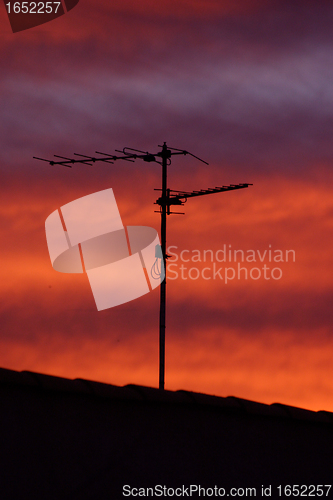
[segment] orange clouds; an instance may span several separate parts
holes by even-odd
[[[332,239],[332,196],[330,185],[325,182],[276,178],[272,180],[253,176],[254,186],[239,192],[212,195],[188,202],[184,207],[187,215],[168,217],[168,245],[176,245],[180,263],[180,252],[187,248],[186,259],[195,248],[202,256],[204,250],[212,249],[214,254],[223,247],[264,252],[267,248],[286,250],[295,249],[296,262],[273,263],[284,271],[282,278],[276,281],[235,279],[226,283],[220,279],[168,279],[166,370],[166,387],[172,389],[180,388],[222,395],[232,395],[269,403],[275,401],[316,409],[331,409],[331,378],[328,352],[331,348],[331,289],[330,270]],[[132,184],[121,175],[107,186],[97,178],[83,190],[75,183],[74,169],[67,178],[71,180],[69,185],[54,182],[52,190],[42,185],[8,190],[1,208],[3,223],[1,227],[2,261],[0,287],[2,331],[0,357],[0,366],[21,370],[26,369],[73,378],[77,377],[90,378],[121,385],[132,383],[157,386],[158,368],[158,290],[131,303],[97,313],[86,276],[55,273],[49,261],[45,239],[44,220],[55,208],[76,198],[106,187],[113,187],[124,224],[159,226],[159,216],[153,212],[154,192],[150,192],[158,177],[148,174]],[[195,189],[217,185],[208,178],[202,180],[178,175],[177,187]],[[212,267],[212,262],[190,262],[183,265],[197,268]],[[215,262],[218,267],[236,267],[236,262]],[[263,262],[241,263],[247,267],[262,267]],[[216,180],[217,171],[209,173]],[[147,191],[147,199],[140,196]]]
[[[333,408],[330,398],[332,391],[331,382],[332,372],[329,353],[332,348],[332,340],[323,342],[317,339],[296,339],[293,331],[270,331],[267,336],[257,337],[253,335],[245,336],[234,330],[225,329],[222,324],[219,329],[212,331],[194,331],[192,336],[178,346],[174,345],[169,346],[169,364],[168,381],[172,388],[185,387],[200,392],[206,392],[225,396],[236,395],[243,398],[267,403],[278,402],[317,410]]]

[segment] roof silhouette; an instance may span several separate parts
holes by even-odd
[[[199,485],[212,488],[216,485],[222,488],[256,488],[256,496],[261,496],[261,486],[270,485],[273,490],[271,496],[278,498],[277,485],[296,484],[329,484],[333,468],[333,413],[324,411],[312,411],[276,403],[268,405],[233,397],[218,397],[186,391],[166,391],[134,385],[117,386],[81,379],[73,380],[25,371],[20,372],[0,368],[0,395],[1,454],[0,497],[5,500],[25,498],[44,499],[124,499],[123,486],[149,488],[160,485],[172,488],[179,486]]]

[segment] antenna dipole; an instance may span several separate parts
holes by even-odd
[[[133,162],[137,159],[141,159],[146,162],[156,162],[162,166],[162,187],[156,191],[161,191],[161,196],[154,202],[161,207],[158,211],[161,215],[161,247],[162,253],[161,257],[163,261],[165,275],[160,287],[160,306],[159,329],[159,389],[164,391],[165,385],[165,341],[166,319],[166,294],[167,272],[166,235],[167,225],[167,215],[174,214],[184,214],[177,212],[170,212],[170,206],[182,206],[189,198],[222,192],[236,190],[246,188],[252,184],[247,183],[223,186],[197,191],[177,191],[169,189],[167,183],[167,168],[171,163],[171,157],[175,155],[189,155],[198,160],[208,165],[208,163],[200,158],[185,150],[167,147],[166,142],[164,142],[159,152],[155,153],[146,152],[124,146],[123,150],[115,150],[122,155],[114,155],[95,151],[99,156],[90,156],[74,153],[78,158],[70,158],[54,155],[55,158],[60,158],[61,160],[51,160],[35,157],[32,158],[46,162],[48,162],[51,166],[58,165],[71,168],[73,164],[79,163],[91,166],[96,162],[103,162],[112,164],[117,160],[121,160]]]

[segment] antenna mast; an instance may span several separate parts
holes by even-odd
[[[168,161],[171,157],[171,151],[168,150],[165,142],[164,142],[161,153],[162,157],[162,197],[161,195],[162,202],[160,206],[161,208],[161,238],[162,256],[164,267],[165,277],[160,286],[160,308],[159,331],[159,389],[164,389],[165,385],[165,340],[166,318],[166,232],[167,210],[167,165]]]

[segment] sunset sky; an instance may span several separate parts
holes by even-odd
[[[254,183],[247,189],[192,199],[183,207],[186,214],[169,216],[167,245],[178,258],[171,269],[178,272],[181,264],[188,268],[184,275],[167,281],[166,389],[182,389],[224,396],[230,395],[265,403],[277,402],[317,410],[333,410],[332,253],[333,231],[333,3],[325,0],[140,0],[83,0],[67,14],[41,26],[13,34],[3,4],[0,8],[1,49],[0,68],[1,267],[0,292],[0,367],[18,370],[28,370],[71,378],[86,378],[118,385],[137,384],[158,387],[158,345],[159,289],[127,304],[98,312],[86,275],[57,273],[51,265],[45,238],[45,219],[55,210],[74,199],[112,187],[124,225],[146,225],[160,230],[160,217],[154,204],[161,184],[161,165],[141,162],[74,166],[70,169],[33,160],[33,156],[52,159],[53,155],[92,154],[97,150],[110,153],[127,146],[157,153],[164,140],[169,146],[188,150],[210,163],[208,167],[191,157],[175,157],[169,169],[169,188],[181,190],[195,190],[228,184]],[[237,278],[237,262],[181,262],[180,252],[186,257],[212,249],[213,255],[224,249],[254,251],[258,261],[239,263],[248,269],[266,267],[282,269],[274,273],[281,279],[245,279],[245,271]],[[212,277],[214,268],[235,268],[235,280],[201,278],[202,268]],[[269,261],[269,249],[274,256],[293,249],[295,257],[287,262]],[[188,275],[189,268],[199,269],[200,277],[192,280]]]

